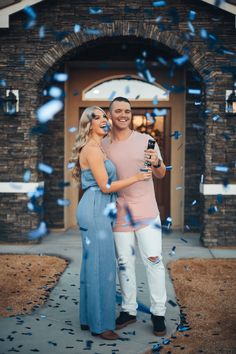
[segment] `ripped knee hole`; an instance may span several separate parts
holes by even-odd
[[[148,257],[148,259],[151,263],[156,264],[160,263],[161,259],[157,256],[150,256],[152,257]]]

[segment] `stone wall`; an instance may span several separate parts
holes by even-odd
[[[227,196],[224,214],[220,211],[212,216],[205,212],[212,201],[207,197],[199,196],[198,181],[202,169],[206,183],[222,183],[222,176],[214,172],[214,166],[220,163],[233,163],[235,154],[235,117],[229,123],[224,111],[225,89],[232,88],[232,78],[227,68],[233,66],[232,55],[223,51],[226,49],[230,51],[235,49],[236,39],[233,15],[200,1],[190,0],[168,1],[168,6],[161,8],[153,8],[153,1],[143,1],[140,7],[140,1],[110,1],[108,5],[103,1],[89,1],[71,0],[66,2],[62,0],[45,1],[34,6],[37,16],[37,22],[34,27],[27,29],[27,15],[22,11],[10,16],[10,29],[0,29],[0,56],[1,80],[6,80],[6,85],[20,90],[20,112],[17,117],[4,118],[1,112],[1,146],[0,181],[22,181],[23,171],[29,167],[32,171],[32,181],[45,181],[47,194],[43,200],[49,226],[63,227],[63,210],[56,205],[56,199],[63,195],[58,183],[63,177],[63,113],[59,114],[56,120],[49,125],[50,134],[41,137],[30,134],[30,130],[35,124],[35,111],[41,102],[40,97],[44,81],[48,74],[55,71],[76,55],[81,47],[86,53],[86,46],[107,42],[107,50],[111,53],[109,39],[114,37],[133,36],[140,39],[140,52],[142,48],[142,42],[149,41],[154,46],[159,43],[174,57],[188,53],[190,62],[204,82],[205,89],[204,106],[210,112],[203,117],[205,125],[204,135],[190,127],[193,122],[199,122],[199,111],[192,105],[192,98],[187,96],[186,109],[186,164],[185,169],[186,183],[185,202],[186,220],[193,218],[201,220],[202,239],[207,240],[206,244],[232,244],[236,236],[232,232],[231,214],[234,209],[234,198]],[[14,205],[11,216],[1,211],[1,237],[7,240],[15,240],[17,235],[24,234],[40,219],[39,215],[31,215],[25,210],[26,198],[16,194],[8,195],[1,194],[1,210],[7,210]],[[55,167],[55,174],[48,176],[43,175],[37,171],[37,164],[41,161],[47,162]],[[196,11],[196,19],[192,21],[194,32],[189,25],[189,10]],[[95,15],[89,13],[89,7],[102,7],[103,13]],[[203,27],[211,36],[205,41],[198,34]],[[222,217],[224,221],[224,238],[217,225],[216,220],[222,221]],[[195,199],[199,199],[199,206],[189,209],[189,204]],[[200,139],[202,144],[200,153],[194,144]],[[43,25],[45,30],[45,36],[40,39],[39,32]],[[79,24],[81,28],[79,33],[74,32],[74,24]],[[193,163],[192,154],[202,161],[198,164]],[[218,113],[222,120],[216,122],[212,118]],[[4,94],[4,86],[0,85],[0,94]],[[231,183],[235,183],[235,175],[230,176]],[[221,135],[229,132],[230,140]],[[158,24],[156,20],[160,14],[163,18]],[[17,222],[18,218],[24,220],[23,224]],[[187,85],[191,82],[187,74]]]

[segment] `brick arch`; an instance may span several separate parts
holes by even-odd
[[[120,36],[134,36],[141,39],[151,40],[160,43],[168,48],[181,55],[185,54],[188,47],[189,51],[189,61],[198,73],[204,78],[204,69],[206,65],[206,60],[204,60],[204,51],[200,51],[196,46],[191,47],[191,42],[184,41],[181,37],[170,31],[160,31],[156,25],[152,24],[141,24],[134,22],[120,21],[116,21],[112,24],[100,24],[97,29],[101,32],[100,33],[91,35],[86,33],[86,31],[81,31],[78,33],[71,33],[63,39],[63,43],[67,43],[70,45],[64,45],[59,42],[52,47],[40,58],[36,60],[36,62],[30,64],[31,77],[34,82],[39,82],[49,70],[58,63],[59,64],[63,62],[66,57],[70,57],[72,51],[85,44],[99,39]]]

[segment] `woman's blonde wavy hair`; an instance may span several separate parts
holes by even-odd
[[[73,179],[78,183],[80,183],[80,173],[79,156],[81,149],[85,146],[89,139],[91,124],[93,118],[94,118],[95,114],[95,110],[99,110],[103,112],[105,115],[105,113],[100,107],[96,106],[93,106],[86,108],[82,114],[79,123],[79,128],[78,133],[75,140],[75,143],[72,149],[72,155],[70,159],[70,163],[74,163],[75,164],[71,171]]]

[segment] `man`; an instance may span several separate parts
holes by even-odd
[[[153,179],[150,179],[123,189],[118,195],[117,204],[117,217],[116,224],[114,228],[114,234],[119,270],[119,276],[122,295],[122,306],[120,314],[116,321],[116,328],[120,329],[136,321],[137,306],[136,297],[135,254],[135,238],[137,240],[142,260],[146,268],[151,304],[150,311],[153,324],[153,333],[158,336],[163,336],[166,332],[165,321],[166,301],[165,272],[161,254],[162,250],[161,228],[151,226],[151,221],[155,220],[156,226],[161,224],[154,191]],[[141,169],[139,168],[144,168],[145,162],[149,161],[152,167],[153,173],[157,178],[164,178],[166,169],[161,156],[159,148],[156,143],[154,150],[148,149],[147,151],[148,140],[153,139],[151,136],[130,130],[130,125],[132,117],[130,101],[123,97],[116,97],[111,103],[108,114],[109,117],[112,121],[112,127],[111,134],[103,140],[103,147],[108,157],[116,165],[118,179],[127,178]],[[128,221],[126,216],[129,215]]]

